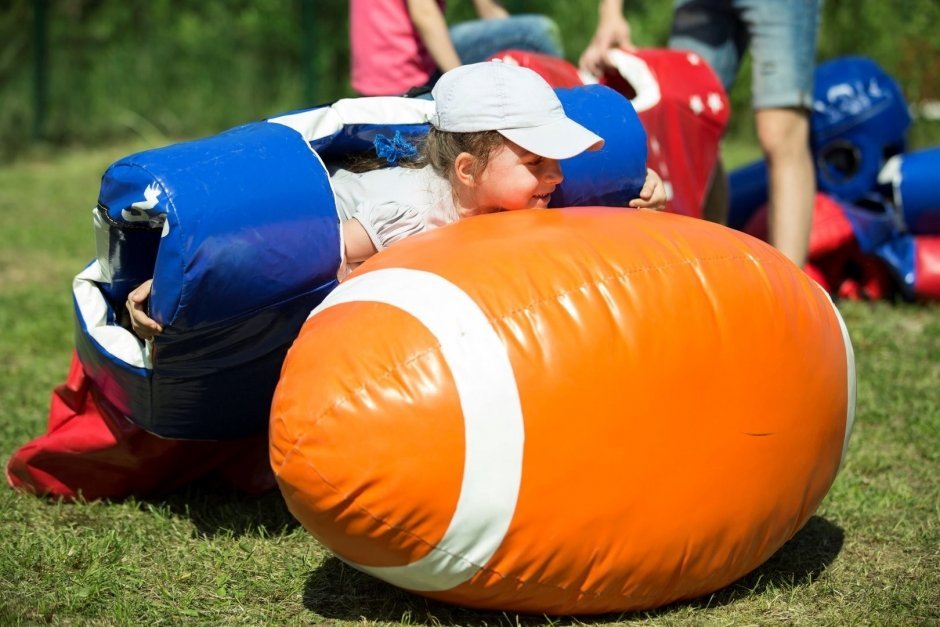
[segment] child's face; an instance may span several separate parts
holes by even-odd
[[[558,161],[536,155],[507,140],[503,144],[494,150],[490,155],[486,166],[477,178],[475,188],[476,207],[474,213],[484,213],[502,210],[514,210],[530,208],[547,208],[552,194],[557,186],[564,178]]]

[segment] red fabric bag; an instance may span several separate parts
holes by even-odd
[[[277,487],[268,460],[268,444],[266,435],[225,442],[190,441],[164,439],[143,430],[118,412],[96,389],[85,373],[77,355],[73,354],[70,370],[65,383],[55,388],[52,395],[47,432],[19,448],[7,464],[7,479],[12,488],[45,496],[74,500],[121,499],[129,496],[144,497],[167,494],[199,478],[212,477],[228,487],[257,496]]]

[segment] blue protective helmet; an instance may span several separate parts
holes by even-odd
[[[887,158],[904,150],[905,136],[912,119],[907,104],[896,81],[871,59],[853,56],[834,59],[821,64],[815,69],[814,100],[811,122],[811,142],[819,189],[845,200],[854,201],[872,190],[876,183],[877,175]]]

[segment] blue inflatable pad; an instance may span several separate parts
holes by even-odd
[[[325,165],[310,147],[292,128],[260,121],[239,127],[216,136],[139,153],[119,160],[104,173],[96,215],[99,259],[76,279],[77,353],[90,376],[113,403],[144,429],[165,437],[215,439],[241,437],[264,429],[272,391],[285,353],[309,311],[335,286],[340,257],[339,223]],[[149,312],[166,330],[146,345],[117,324],[128,291],[150,276],[154,279]],[[94,304],[95,293],[83,288],[89,284],[101,287],[102,302]]]
[[[937,179],[940,172],[940,146],[894,156],[887,162],[879,175],[879,182],[885,195],[892,199],[903,216],[904,223],[910,232],[919,235],[933,235],[940,234],[940,186]]]
[[[623,95],[605,86],[592,85],[583,87],[555,90],[567,115],[606,140],[602,150],[584,153],[562,162],[561,166],[565,179],[552,196],[551,207],[567,207],[596,205],[607,206],[624,206],[639,195],[646,177],[647,148],[645,131],[631,104]]]
[[[293,297],[299,285],[319,286],[335,278],[340,256],[337,216],[325,168],[319,158],[293,131],[281,125],[262,122],[242,126],[213,137],[133,155],[114,163],[103,176],[99,207],[106,210],[112,226],[138,210],[154,221],[161,215],[159,246],[152,266],[154,285],[150,314],[172,332],[193,329],[229,318],[237,318],[270,304]],[[112,268],[112,276],[122,274],[123,268]],[[122,263],[128,263],[132,255],[122,255]]]
[[[909,234],[902,234],[883,243],[875,249],[875,254],[886,262],[895,278],[896,284],[900,287],[902,295],[908,300],[914,300],[915,292],[915,253],[916,245],[915,238]]]
[[[861,251],[867,254],[875,253],[879,246],[901,234],[903,230],[899,217],[893,206],[876,194],[871,194],[853,203],[840,203],[844,214],[852,227],[855,238]]]
[[[811,144],[815,162],[818,188],[842,200],[854,201],[874,189],[878,175],[887,158],[904,150],[905,136],[911,122],[907,104],[897,82],[873,61],[864,57],[850,56],[829,60],[816,67],[814,79],[814,103],[811,118]]]
[[[766,161],[758,160],[735,169],[729,173],[729,205],[728,226],[738,230],[743,229],[753,214],[768,201],[768,178]]]

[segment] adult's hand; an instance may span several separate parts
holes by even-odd
[[[579,62],[579,69],[594,76],[599,76],[610,65],[606,53],[612,48],[617,47],[631,50],[635,49],[631,37],[631,32],[629,24],[622,12],[622,0],[602,0],[599,4],[599,21],[594,35],[588,46],[581,55]]]

